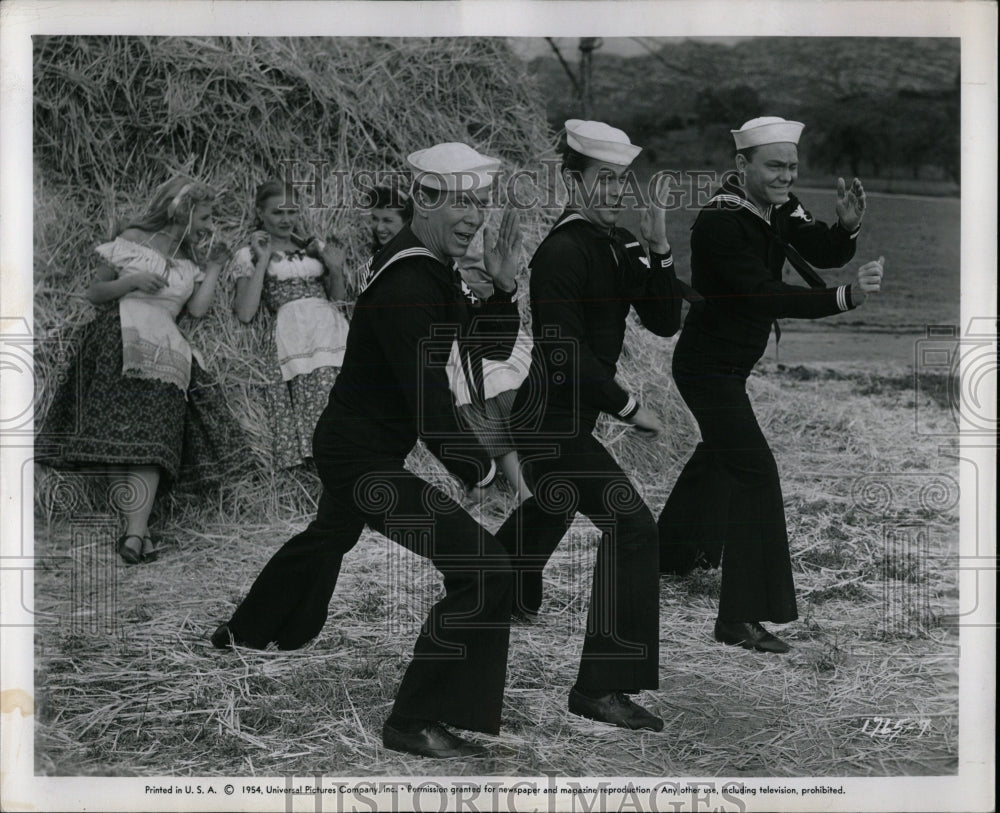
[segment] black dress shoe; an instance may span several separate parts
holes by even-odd
[[[469,758],[486,756],[489,752],[486,748],[463,739],[453,734],[438,723],[430,722],[418,729],[410,730],[398,729],[386,722],[382,733],[383,743],[386,748],[419,756],[441,759],[459,757]]]
[[[728,622],[717,620],[715,624],[714,633],[715,640],[732,645],[739,645],[746,649],[764,652],[785,653],[789,651],[790,647],[787,643],[778,638],[768,631],[758,622]]]
[[[240,639],[235,637],[227,623],[222,623],[211,636],[211,642],[216,649],[231,649],[233,644],[244,646],[248,646],[248,644]]]
[[[632,701],[622,692],[614,692],[598,698],[589,697],[572,688],[569,697],[569,711],[576,715],[630,729],[646,729],[660,732],[664,726],[664,721]]]

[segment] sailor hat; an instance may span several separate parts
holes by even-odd
[[[786,120],[779,117],[768,116],[751,119],[743,124],[740,129],[730,131],[733,136],[737,150],[775,143],[788,143],[797,144],[804,125],[799,122]]]
[[[414,182],[427,188],[446,191],[474,191],[489,187],[501,165],[500,159],[485,156],[466,144],[455,142],[445,142],[407,155],[407,161],[414,173]]]
[[[572,119],[565,122],[567,145],[578,153],[597,160],[628,167],[643,149],[632,144],[625,132],[598,121]]]

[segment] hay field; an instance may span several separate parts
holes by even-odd
[[[307,523],[316,480],[302,472],[299,493],[274,494],[274,506],[250,507],[227,493],[211,504],[175,500],[160,516],[169,547],[157,565],[126,569],[116,561],[108,534],[82,537],[63,516],[37,527],[49,563],[35,574],[36,607],[60,623],[36,629],[36,771],[49,775],[306,775],[494,775],[777,776],[942,775],[957,770],[958,638],[952,619],[958,608],[956,464],[937,455],[936,444],[916,443],[908,417],[914,398],[906,377],[852,367],[783,371],[771,367],[752,379],[752,392],[782,471],[801,618],[780,630],[794,650],[781,658],[726,648],[710,640],[720,582],[717,570],[661,580],[661,689],[641,697],[668,722],[664,733],[636,735],[581,721],[564,709],[579,654],[597,532],[578,519],[545,572],[546,598],[539,624],[513,627],[502,733],[491,760],[442,764],[394,753],[381,747],[380,730],[422,619],[440,584],[430,565],[368,531],[346,559],[324,632],[301,652],[216,652],[207,637],[230,612],[276,547]],[[668,440],[651,445],[618,425],[605,424],[603,434],[654,510],[659,510],[695,438],[690,421],[675,419]],[[468,509],[494,530],[509,509],[502,494]],[[919,404],[931,421],[947,419],[943,405],[927,395]],[[900,548],[887,540],[915,530],[914,541]],[[104,574],[76,588],[78,571]],[[413,468],[434,467],[418,454]]]
[[[661,689],[641,698],[668,721],[664,733],[632,734],[580,721],[564,709],[579,655],[596,533],[583,519],[573,527],[546,571],[546,599],[539,624],[513,627],[503,726],[492,760],[447,765],[450,774],[869,776],[954,773],[957,764],[958,640],[951,618],[958,612],[956,461],[938,453],[940,441],[915,433],[915,416],[934,426],[947,424],[946,380],[916,392],[909,368],[855,362],[792,368],[765,363],[750,388],[782,472],[801,618],[781,630],[794,649],[782,658],[725,648],[710,640],[719,583],[717,571],[661,580]],[[397,775],[440,775],[442,765],[384,750],[379,733],[423,616],[440,585],[431,566],[367,531],[346,559],[325,631],[302,651],[218,653],[207,636],[230,613],[275,548],[309,522],[319,483],[308,469],[276,474],[268,466],[257,364],[269,321],[240,327],[227,307],[232,290],[224,284],[213,312],[193,332],[248,436],[255,470],[210,496],[173,492],[160,499],[152,521],[168,544],[157,564],[126,569],[112,552],[113,527],[96,484],[41,472],[36,479],[36,609],[44,620],[36,627],[36,772],[47,775]],[[222,187],[221,230],[234,243],[245,234],[251,185],[280,156],[330,154],[347,165],[397,164],[409,149],[462,134],[518,169],[551,154],[552,141],[529,79],[496,41],[252,41],[39,38],[36,52],[36,189],[35,281],[40,411],[80,324],[92,313],[80,295],[88,282],[86,253],[162,174],[164,162],[183,163]],[[600,434],[657,513],[697,437],[668,375],[672,343],[632,327],[620,373],[631,391],[661,413],[669,432],[653,444],[616,422],[601,423]],[[315,226],[343,235],[355,257],[363,252],[363,229],[350,210],[312,211]],[[511,508],[504,493],[467,508],[492,531]],[[531,252],[555,212],[537,211],[526,220],[526,251]],[[442,469],[418,447],[410,467],[437,478]],[[902,223],[886,240],[904,247],[908,233]],[[414,75],[435,77],[414,100]],[[412,107],[425,115],[407,119],[395,111]],[[250,120],[254,136],[234,124]]]

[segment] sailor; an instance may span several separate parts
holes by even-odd
[[[748,399],[745,381],[766,348],[772,324],[779,318],[820,318],[860,307],[869,293],[880,290],[882,259],[861,266],[853,283],[828,287],[813,267],[843,267],[853,257],[867,199],[861,182],[838,180],[835,204],[837,220],[831,227],[817,220],[790,191],[798,171],[797,145],[804,124],[775,117],[755,118],[734,131],[736,173],[730,175],[698,215],[692,231],[692,285],[706,298],[705,308],[688,316],[674,352],[672,370],[679,392],[699,424],[701,441],[680,475],[659,518],[660,566],[663,573],[686,573],[695,566],[722,566],[721,596],[714,634],[718,641],[760,651],[784,653],[789,645],[765,629],[760,622],[786,623],[798,618],[780,483],[775,461]],[[808,284],[796,285],[781,280],[786,258]]]
[[[443,724],[488,734],[499,731],[509,637],[511,578],[505,550],[453,499],[402,466],[419,436],[431,451],[468,489],[487,486],[497,469],[486,453],[458,424],[446,372],[447,353],[455,336],[467,353],[470,345],[486,357],[508,357],[517,333],[515,262],[521,245],[518,218],[511,209],[505,212],[497,235],[488,235],[485,262],[495,290],[472,325],[454,265],[483,223],[483,208],[500,162],[460,143],[445,143],[410,154],[408,161],[414,173],[413,218],[373,259],[354,310],[341,372],[314,435],[314,458],[324,486],[316,519],[273,555],[228,623],[217,629],[212,642],[222,649],[235,643],[262,649],[274,641],[281,650],[298,648],[322,631],[344,554],[355,545],[365,525],[432,562],[444,576],[445,595],[430,609],[382,733],[387,748],[430,757],[477,756],[485,749],[454,734]]]
[[[528,378],[519,390],[512,412],[512,426],[533,494],[514,511],[496,535],[510,554],[515,577],[515,613],[530,620],[540,608],[542,569],[579,511],[588,517],[601,532],[579,672],[569,696],[569,712],[627,728],[661,730],[664,722],[627,696],[658,685],[658,592],[656,527],[651,512],[615,459],[592,434],[599,415],[604,412],[654,437],[663,429],[658,415],[616,380],[617,363],[622,350],[628,312],[634,307],[647,330],[668,337],[679,329],[684,286],[676,280],[665,224],[665,208],[659,199],[643,213],[641,230],[649,255],[634,235],[616,227],[630,166],[640,151],[624,132],[599,121],[568,120],[561,172],[571,200],[531,259],[530,296],[534,344]]]

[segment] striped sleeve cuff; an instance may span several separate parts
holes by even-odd
[[[486,476],[480,481],[475,484],[475,488],[483,488],[489,486],[495,478],[497,473],[497,466],[495,460],[491,460],[491,464],[490,469]]]
[[[627,420],[633,416],[639,409],[639,405],[633,396],[629,395],[628,400],[622,410],[618,411],[618,417],[624,420]]]
[[[850,285],[842,285],[836,289],[836,299],[838,308],[842,312],[849,310],[853,308],[853,303],[850,294]]]
[[[672,252],[668,252],[667,254],[659,254],[652,251],[650,255],[651,267],[654,269],[667,269],[673,266]]]

